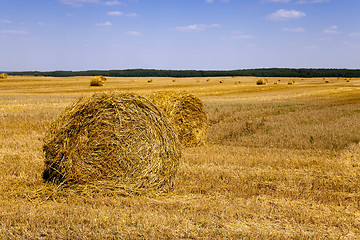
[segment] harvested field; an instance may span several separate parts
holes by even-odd
[[[0,80],[0,187],[0,239],[152,239],[157,238],[186,239],[357,239],[360,235],[360,79],[327,78],[328,84],[321,78],[298,79],[292,78],[269,78],[266,86],[256,86],[257,77],[210,78],[191,78],[179,79],[174,83],[171,78],[107,78],[106,85],[100,88],[89,87],[89,77],[54,78],[50,77],[22,77],[10,76],[5,80]],[[47,188],[42,179],[45,157],[42,150],[44,138],[50,126],[68,106],[81,97],[85,97],[115,89],[123,93],[133,93],[147,97],[153,92],[162,90],[187,91],[199,97],[203,103],[209,120],[207,145],[183,149],[177,174],[174,181],[174,190],[169,194],[154,196],[124,196],[93,191],[89,194],[80,194],[74,190],[55,190]],[[288,86],[289,80],[295,80],[296,84]],[[240,80],[239,86],[233,83]]]

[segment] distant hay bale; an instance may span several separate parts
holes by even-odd
[[[8,77],[8,74],[6,73],[2,73],[1,75],[0,73],[0,78],[5,79],[9,78]]]
[[[292,85],[295,84],[295,80],[289,80],[288,83],[288,85]]]
[[[176,79],[172,79],[172,82],[176,82]]]
[[[178,92],[172,91],[160,91],[151,95],[150,97],[156,105],[158,105],[165,112],[169,119],[173,124],[176,131],[181,144],[186,147],[193,147],[202,145],[206,143],[207,135],[209,124],[207,115],[204,108],[203,102],[196,96],[185,91]]]
[[[241,81],[235,81],[234,84],[236,85],[240,85],[241,83]]]
[[[154,80],[150,79],[146,82],[150,83],[153,82],[153,81]]]
[[[211,79],[206,79],[206,82],[209,82],[210,80]]]
[[[346,82],[350,82],[350,79],[345,79]]]
[[[268,82],[269,81],[265,78],[261,78],[257,80],[256,84],[259,85],[266,85]]]
[[[219,83],[224,83],[224,80],[220,80]]]
[[[46,182],[52,182],[65,187],[74,188],[81,192],[87,189],[94,189],[101,192],[116,193],[125,195],[166,193],[172,190],[174,183],[174,178],[177,171],[181,154],[181,146],[172,125],[162,112],[151,101],[134,94],[124,94],[116,92],[106,92],[92,95],[81,99],[66,109],[51,126],[44,139],[43,150],[45,154],[45,168],[43,177]]]
[[[105,81],[106,81],[106,78],[102,76],[95,76],[91,78],[90,81],[90,86],[103,86]]]
[[[325,80],[325,83],[330,83],[330,81],[329,80]]]

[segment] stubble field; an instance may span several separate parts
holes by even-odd
[[[89,77],[54,78],[48,77],[21,77],[11,76],[0,81],[0,239],[182,239],[355,239],[360,237],[360,79],[352,79],[348,82],[341,78],[315,79],[295,79],[295,85],[288,85],[289,78],[269,78],[269,85],[257,86],[255,77],[198,78],[177,79],[174,83],[172,78],[109,78],[103,87],[89,87]],[[77,194],[73,192],[61,192],[43,183],[42,176],[44,161],[42,150],[43,138],[51,122],[57,117],[64,108],[82,96],[86,96],[98,91],[115,90],[131,92],[146,96],[157,90],[186,90],[196,95],[204,102],[210,123],[208,144],[200,148],[184,148],[174,192],[167,195],[155,197],[139,196],[132,197]],[[239,80],[242,84],[233,84]]]

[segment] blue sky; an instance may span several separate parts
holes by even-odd
[[[49,71],[55,70],[126,69],[133,68],[219,70],[275,67],[298,68],[360,68],[360,0],[354,0],[153,0],[0,0],[1,11],[0,20],[0,71],[24,71],[28,70]]]

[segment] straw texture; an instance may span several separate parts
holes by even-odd
[[[157,105],[165,112],[169,119],[173,124],[176,131],[179,139],[182,145],[186,147],[192,147],[204,145],[206,143],[207,135],[209,124],[207,115],[204,108],[203,102],[196,96],[185,91],[175,92],[177,91],[158,91],[160,92],[153,93],[150,97],[156,105]]]
[[[171,124],[151,101],[134,94],[124,94],[117,92],[106,92],[83,98],[67,108],[51,126],[44,140],[45,166],[43,177],[46,182],[52,182],[65,187],[77,188],[81,191],[98,191],[102,192],[111,191],[126,195],[143,194],[155,194],[168,192],[172,190],[181,155],[181,146]]]

